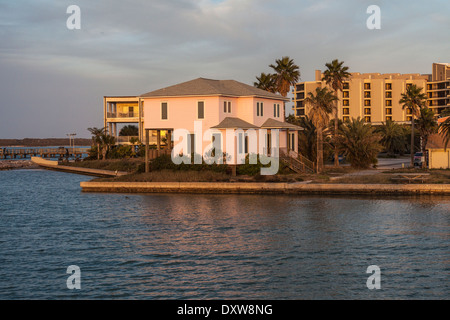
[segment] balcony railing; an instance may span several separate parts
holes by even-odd
[[[137,118],[139,117],[139,113],[137,112],[118,113],[113,113],[109,112],[107,114],[107,118]]]

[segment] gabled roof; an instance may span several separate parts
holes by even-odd
[[[225,96],[238,97],[251,96],[287,101],[289,101],[289,98],[282,97],[281,95],[269,92],[243,83],[233,80],[216,80],[201,78],[192,80],[164,88],[150,92],[141,95],[141,97],[166,97],[189,96]]]
[[[217,125],[210,128],[219,129],[257,129],[258,127],[243,120],[239,118],[233,117],[227,117]]]
[[[276,120],[272,118],[268,118],[261,126],[261,128],[266,129],[283,129],[300,130],[304,130],[303,128],[289,123],[287,122],[283,122]]]
[[[444,138],[439,134],[433,134],[429,136],[428,141],[426,147],[426,149],[444,149],[445,147]],[[448,146],[450,149],[450,142]]]

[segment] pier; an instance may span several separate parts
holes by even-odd
[[[2,147],[0,150],[0,159],[24,159],[33,157],[52,158],[68,158],[66,157],[80,158],[84,155],[87,155],[90,148],[73,148],[69,147],[49,148],[26,148]]]

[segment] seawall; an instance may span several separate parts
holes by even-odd
[[[313,184],[291,183],[258,183],[236,182],[231,183],[197,182],[103,182],[88,181],[79,183],[83,192],[106,192],[129,193],[181,193],[236,194],[306,194],[329,195],[450,195],[450,184],[410,184],[406,185],[392,184]]]

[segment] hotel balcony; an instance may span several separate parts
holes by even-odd
[[[139,113],[137,112],[129,112],[123,113],[117,112],[119,113],[108,112],[107,114],[107,118],[127,118],[125,119],[134,118],[139,118]]]

